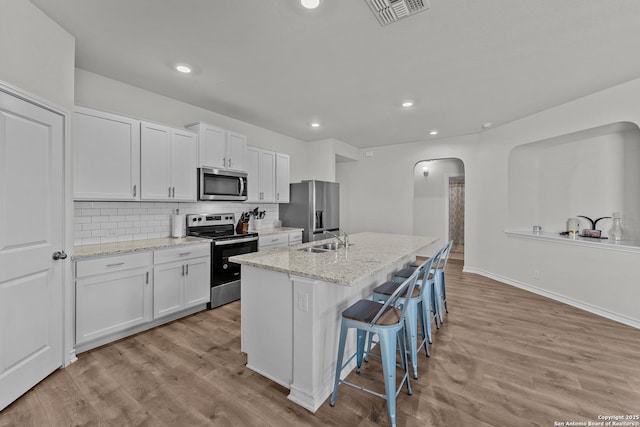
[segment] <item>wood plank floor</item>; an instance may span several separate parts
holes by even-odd
[[[398,399],[398,426],[553,426],[556,421],[598,421],[598,415],[640,414],[640,331],[539,296],[472,274],[462,273],[460,261],[450,260],[447,269],[447,291],[451,309],[442,328],[435,333],[431,359],[421,354],[418,380],[412,381],[413,396],[402,392]],[[342,386],[334,409],[326,402],[314,415],[287,400],[288,390],[248,370],[240,350],[240,303],[236,302],[212,311],[205,311],[82,354],[76,363],[54,373],[0,413],[0,426],[318,426],[325,425],[350,426],[389,425],[385,401],[357,390]],[[380,375],[379,363],[371,360],[358,380]]]

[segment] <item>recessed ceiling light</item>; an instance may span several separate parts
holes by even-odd
[[[176,70],[182,73],[188,74],[189,73],[192,71],[190,67],[185,65],[177,65],[176,68]]]
[[[311,125],[312,127],[317,128],[321,125],[317,122],[312,122]]]
[[[438,134],[440,132],[437,130],[433,130],[429,132],[429,136],[430,135],[434,136]]]
[[[414,102],[410,100],[409,100],[402,102],[402,107],[407,108],[412,107],[414,104]]]
[[[302,5],[304,7],[308,9],[314,9],[318,7],[320,2],[319,0],[300,0],[300,2]]]
[[[482,127],[483,129],[487,129],[491,127],[494,124],[491,122],[487,122],[483,123]]]

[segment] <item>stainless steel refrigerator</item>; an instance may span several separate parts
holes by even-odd
[[[279,217],[285,227],[303,228],[303,242],[318,240],[331,237],[323,232],[328,231],[335,233],[339,231],[340,224],[339,217],[339,183],[311,180],[296,183],[290,184],[290,204],[279,204]]]

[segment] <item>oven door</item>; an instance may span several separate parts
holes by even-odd
[[[222,285],[231,282],[236,281],[240,279],[240,265],[235,263],[229,262],[229,257],[248,253],[257,252],[258,248],[258,237],[251,237],[227,240],[213,241],[211,273],[211,283],[213,287]]]
[[[198,188],[199,200],[225,200],[240,201],[247,200],[247,173],[236,171],[229,171],[218,169],[199,168]]]

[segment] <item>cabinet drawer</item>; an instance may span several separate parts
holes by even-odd
[[[279,234],[273,234],[265,236],[259,238],[259,248],[266,247],[288,245],[289,239],[288,233],[283,233]]]
[[[293,245],[297,244],[302,243],[302,232],[298,231],[299,232],[293,232],[289,234],[289,245]]]
[[[135,253],[110,256],[95,259],[85,260],[80,260],[76,261],[76,277],[79,278],[94,275],[121,271],[136,268],[147,267],[151,265],[151,252],[143,252],[141,253]]]
[[[210,250],[211,246],[210,243],[202,243],[204,244],[189,245],[168,249],[163,249],[154,251],[154,264],[158,264],[163,263],[177,261],[199,257],[206,257],[210,256]]]

